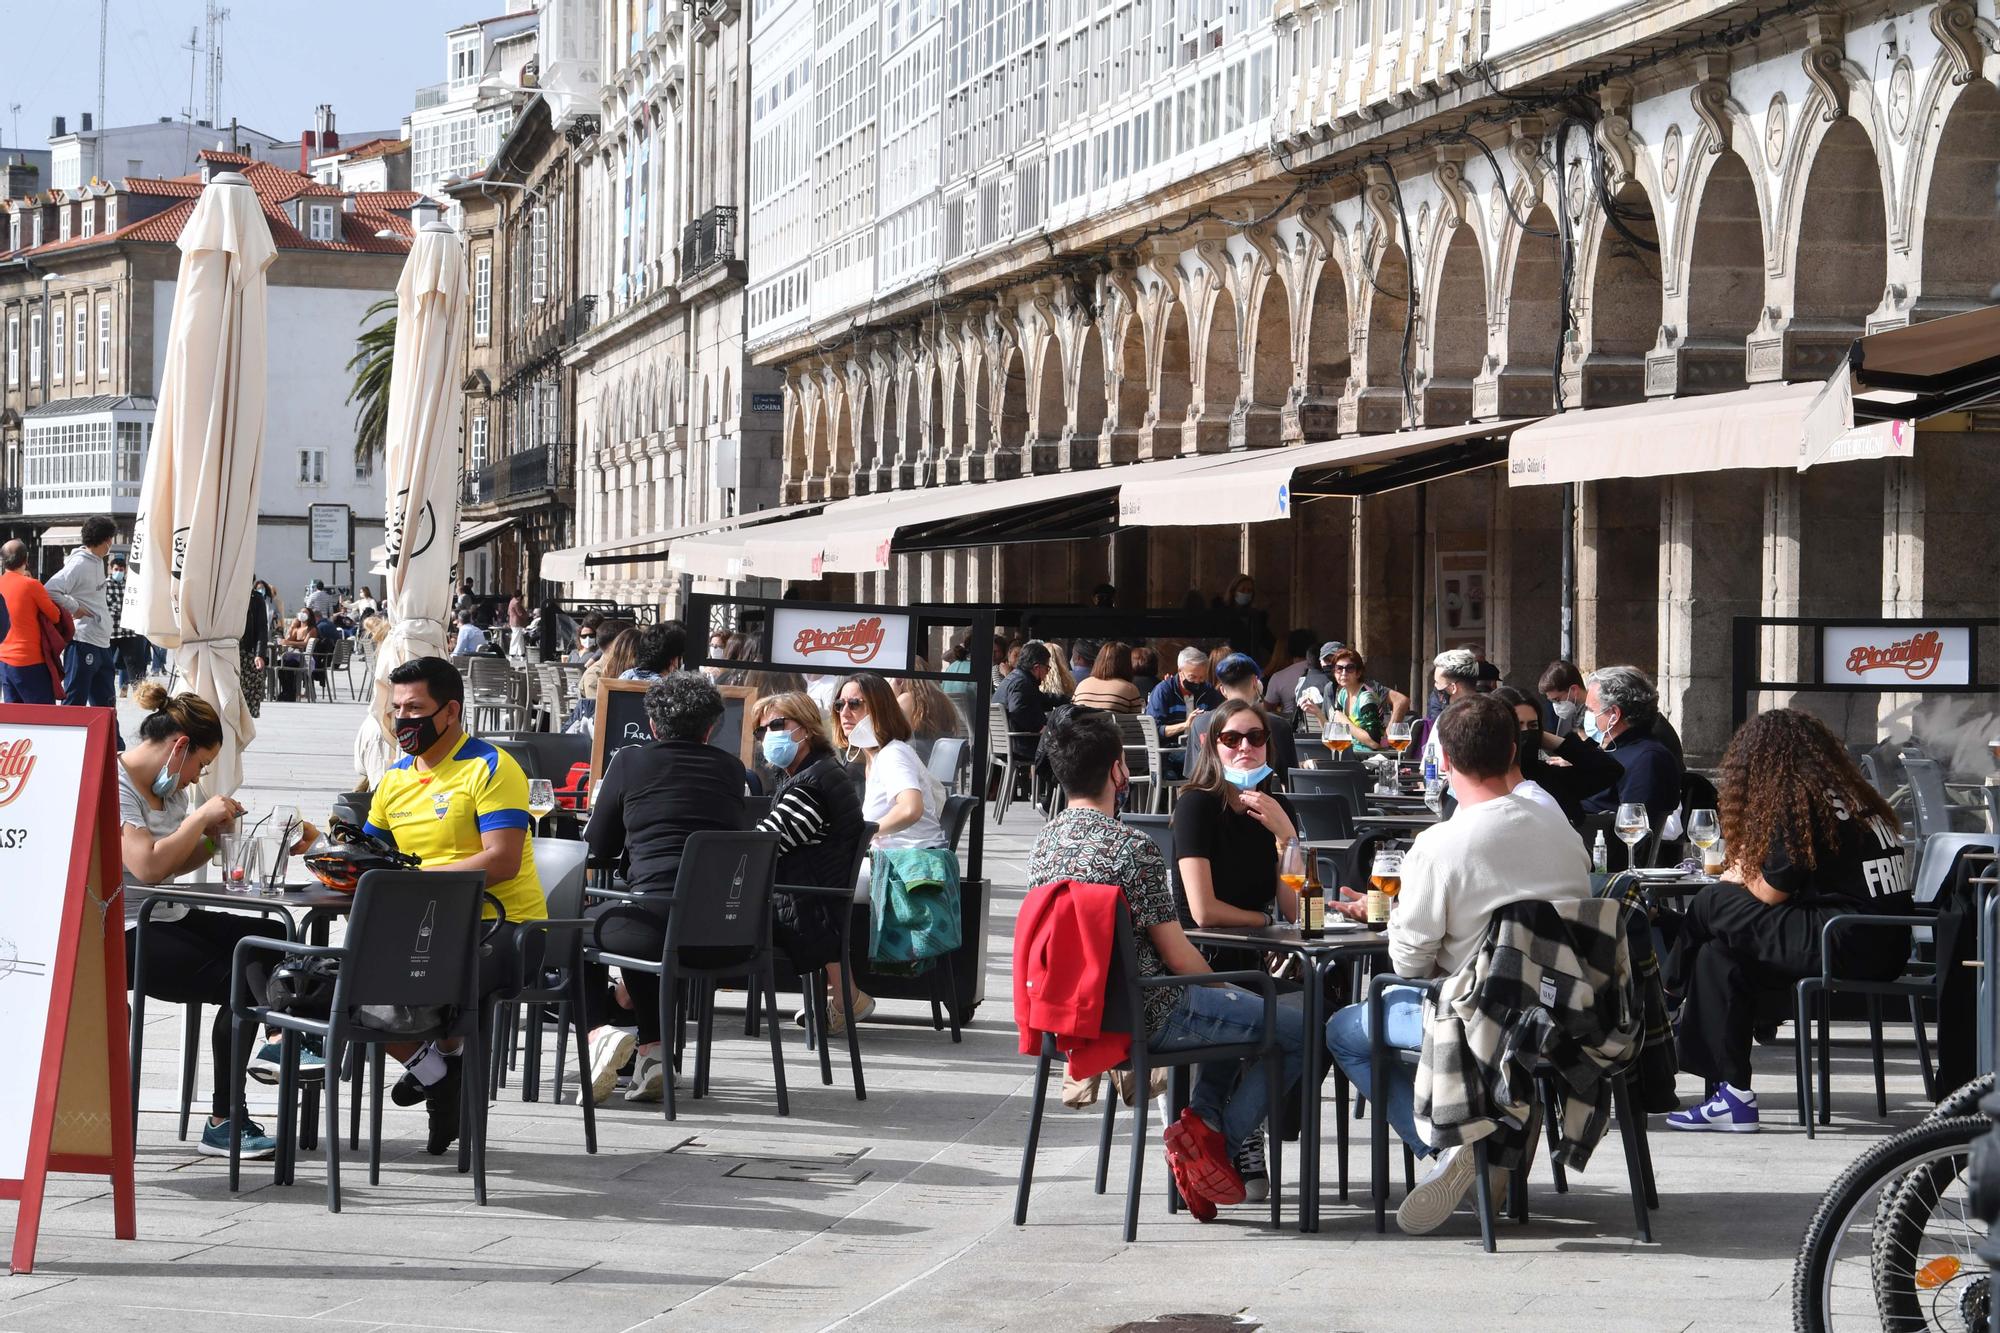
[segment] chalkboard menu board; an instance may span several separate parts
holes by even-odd
[[[593,789],[599,782],[613,754],[624,747],[653,741],[654,735],[643,704],[650,681],[612,679],[599,681],[591,764]],[[754,714],[757,689],[747,686],[719,686],[725,709],[711,743],[736,755],[748,766],[754,762],[757,753],[755,739],[747,729]]]

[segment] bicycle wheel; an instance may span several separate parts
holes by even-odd
[[[1990,1283],[1988,1268],[1975,1252],[1986,1231],[1966,1207],[1963,1169],[1972,1141],[1994,1129],[1993,1122],[1981,1115],[1929,1120],[1873,1146],[1843,1172],[1827,1193],[1807,1229],[1793,1272],[1793,1304],[1795,1333],[1844,1333],[1851,1329],[1885,1329],[1897,1332],[1982,1329]]]

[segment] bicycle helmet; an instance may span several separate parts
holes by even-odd
[[[334,817],[326,834],[326,845],[307,853],[304,859],[308,869],[323,886],[339,892],[353,894],[363,873],[374,869],[416,869],[422,865],[418,857],[398,851],[389,841],[374,836],[349,821]]]

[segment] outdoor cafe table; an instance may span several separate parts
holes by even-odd
[[[1325,983],[1337,967],[1365,958],[1386,955],[1387,937],[1357,924],[1329,925],[1322,938],[1306,940],[1295,926],[1192,928],[1186,934],[1195,943],[1266,951],[1299,958],[1306,973],[1303,1000],[1305,1035],[1304,1063],[1300,1079],[1299,1228],[1302,1232],[1319,1230],[1319,1209],[1321,1108],[1320,1083],[1329,1056],[1325,1043]],[[1343,1161],[1348,1129],[1345,1118],[1337,1116],[1337,1133]]]
[[[133,937],[130,1049],[130,1076],[135,1130],[138,1117],[146,993],[146,934],[156,908],[167,903],[252,913],[276,919],[287,941],[301,938],[294,912],[304,912],[308,943],[326,944],[332,918],[351,911],[354,897],[314,883],[286,884],[278,895],[231,891],[218,884],[188,883],[123,886],[123,892],[140,901]],[[318,1090],[308,1084],[301,1100],[303,1147],[314,1147]]]

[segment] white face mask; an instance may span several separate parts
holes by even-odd
[[[850,744],[859,749],[873,749],[878,747],[879,742],[872,725],[872,719],[865,715],[853,726],[848,729],[847,736]]]

